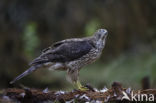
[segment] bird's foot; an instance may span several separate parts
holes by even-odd
[[[88,91],[90,89],[86,88],[88,87],[82,86],[78,88],[78,90],[83,91]]]
[[[86,87],[81,85],[82,84],[78,81],[77,80],[76,85],[78,89],[78,90],[83,91],[85,91],[90,90]]]

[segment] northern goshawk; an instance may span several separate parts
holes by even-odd
[[[10,82],[11,84],[25,76],[40,68],[48,68],[54,70],[62,70],[67,71],[67,74],[68,80],[75,84],[80,90],[85,90],[85,87],[84,87],[80,84],[78,76],[79,76],[79,72],[82,67],[93,62],[98,58],[99,58],[105,45],[107,34],[108,36],[108,33],[106,29],[100,29],[96,31],[93,36],[82,38],[73,38],[60,41],[55,43],[51,46],[50,47],[43,50],[40,56],[33,60],[30,64],[31,67],[23,73]]]

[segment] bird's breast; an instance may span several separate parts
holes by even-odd
[[[90,52],[78,59],[70,62],[66,63],[67,67],[71,68],[72,69],[80,69],[84,66],[93,62],[97,60],[95,59],[98,59],[100,57],[101,53],[102,52],[96,49],[91,49]]]

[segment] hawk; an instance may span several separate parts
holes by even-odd
[[[76,85],[77,88],[81,90],[85,90],[87,89],[83,86],[81,84],[79,81],[79,72],[82,67],[93,62],[98,58],[99,58],[105,45],[107,34],[108,36],[108,33],[106,29],[100,29],[96,31],[93,36],[82,38],[73,38],[60,41],[55,43],[48,48],[44,49],[41,54],[40,56],[35,59],[29,64],[30,66],[31,67],[20,75],[16,77],[13,81],[9,82],[12,84],[16,82],[16,81],[40,68],[48,68],[52,70],[60,70],[67,71],[67,80],[68,80]]]

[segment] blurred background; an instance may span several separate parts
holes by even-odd
[[[101,58],[94,63],[87,66],[80,70],[80,78],[83,84],[87,84],[88,83],[93,86],[98,88],[102,88],[105,86],[110,87],[113,81],[117,81],[121,82],[125,87],[139,88],[140,90],[142,87],[142,82],[144,81],[150,84],[150,88],[156,88],[156,0],[76,0],[13,0],[0,0],[0,88],[13,87],[8,83],[15,77],[29,68],[28,64],[31,60],[40,55],[42,49],[46,48],[55,42],[66,38],[90,36],[99,28],[104,28],[108,30],[109,34],[107,39],[106,46],[104,50]],[[19,85],[21,84],[33,88],[41,88],[43,89],[47,87],[53,90],[61,89],[66,90],[72,89],[72,85],[65,79],[66,72],[51,71],[43,69],[37,71],[26,77],[17,82],[15,85]]]

